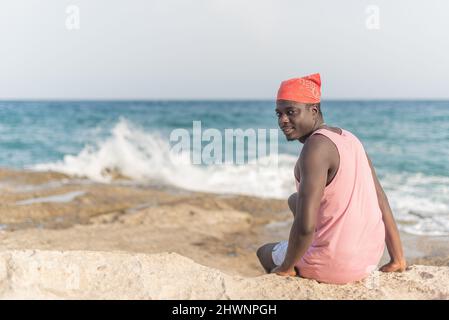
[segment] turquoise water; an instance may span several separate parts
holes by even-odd
[[[229,166],[219,165],[201,166],[193,165],[184,158],[177,158],[170,155],[169,134],[176,128],[192,129],[192,121],[200,120],[203,129],[216,128],[221,131],[227,128],[277,129],[277,122],[274,111],[274,103],[270,101],[116,101],[87,102],[0,102],[0,166],[41,170],[55,170],[75,175],[86,176],[94,180],[109,181],[104,176],[104,170],[111,167],[139,181],[159,180],[189,189],[219,192],[241,193],[282,198],[294,191],[292,172],[295,160],[302,146],[297,142],[287,142],[279,131],[279,166],[276,170],[249,165]],[[449,227],[449,101],[324,101],[322,107],[326,123],[332,126],[342,127],[354,133],[363,143],[374,164],[395,212],[404,223],[404,230],[414,233],[448,234]]]

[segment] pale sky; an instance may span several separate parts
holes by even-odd
[[[323,99],[449,99],[449,0],[345,0],[341,1],[315,0],[304,1],[298,0],[1,0],[0,5],[0,99],[274,99],[280,80],[317,72],[321,73]],[[79,29],[68,30],[66,24],[69,14],[65,11],[70,4],[79,7]],[[379,29],[373,29],[373,11],[366,11],[369,5],[378,6]]]

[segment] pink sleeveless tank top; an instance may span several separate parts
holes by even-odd
[[[376,268],[383,254],[385,241],[385,229],[378,201],[374,182],[370,167],[362,143],[351,133],[343,128],[341,135],[326,129],[319,129],[312,134],[321,134],[329,138],[336,145],[340,158],[340,163],[336,174],[330,184],[325,187],[318,212],[313,242],[301,260],[296,264],[302,277],[314,279],[322,282],[340,284],[361,280]],[[297,189],[300,190],[300,185],[297,181]]]

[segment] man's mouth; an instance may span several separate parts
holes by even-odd
[[[294,130],[294,128],[290,127],[284,127],[286,128],[282,128],[282,132],[283,130],[284,134],[288,134],[287,135],[293,132]]]

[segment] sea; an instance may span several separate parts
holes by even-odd
[[[152,184],[159,183],[189,190],[228,194],[240,194],[285,199],[295,190],[293,170],[303,145],[296,141],[287,141],[277,125],[274,101],[203,101],[0,101],[0,167],[41,171],[51,170],[77,177],[84,177],[99,183],[114,183],[111,172],[127,177],[131,182]],[[449,235],[449,101],[339,101],[322,101],[321,106],[325,121],[328,125],[343,128],[355,134],[363,144],[373,163],[400,227],[403,231],[418,235],[441,236]],[[234,138],[226,139],[226,130],[236,133]],[[237,161],[237,154],[243,155],[243,161]],[[239,134],[244,143],[237,143]]]

